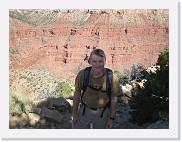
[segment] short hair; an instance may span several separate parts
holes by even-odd
[[[101,49],[94,49],[90,54],[89,61],[93,55],[98,55],[96,56],[104,57],[106,61],[106,56],[103,50]]]

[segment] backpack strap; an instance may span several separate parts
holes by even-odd
[[[103,114],[107,107],[110,107],[111,103],[111,86],[112,82],[113,72],[111,69],[107,68],[106,69],[107,76],[106,81],[106,91],[109,98],[109,101],[104,108],[101,114],[101,116],[102,118]],[[83,116],[85,112],[85,105],[82,100],[83,96],[84,93],[89,85],[89,74],[90,76],[91,67],[86,67],[84,71],[83,84],[83,91],[81,97],[81,102],[84,106],[83,112]]]
[[[83,91],[81,97],[81,102],[84,108],[83,107],[83,111],[82,115],[86,114],[85,113],[86,106],[83,102],[82,100],[84,92],[85,92],[88,86],[89,82],[89,77],[91,69],[91,67],[86,67],[84,71],[83,84]]]
[[[107,76],[106,83],[106,91],[110,99],[111,95],[111,87],[112,81],[113,71],[111,69],[107,68],[106,69]],[[83,86],[83,93],[82,94],[85,92],[88,86],[90,87],[89,84],[89,77],[91,69],[91,67],[86,67],[84,71]]]
[[[107,77],[106,84],[106,88],[109,99],[110,102],[109,103],[111,102],[111,88],[113,75],[113,71],[111,69],[107,68],[106,67]]]
[[[86,67],[84,71],[83,85],[83,94],[85,92],[88,86],[89,82],[89,77],[91,69],[91,67]]]
[[[107,77],[106,82],[106,86],[107,94],[109,98],[109,101],[104,108],[102,112],[100,117],[102,117],[104,112],[106,109],[106,108],[111,106],[111,88],[113,75],[113,71],[110,69],[106,68]]]

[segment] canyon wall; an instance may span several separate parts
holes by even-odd
[[[9,36],[9,54],[10,69],[42,69],[47,70],[59,77],[73,80],[79,70],[86,66],[88,66],[87,59],[91,51],[96,48],[100,48],[105,51],[107,58],[107,62],[106,66],[115,70],[122,72],[126,69],[130,69],[133,64],[142,64],[145,68],[155,64],[160,53],[161,52],[169,48],[169,10],[161,9],[155,9],[147,10],[143,9],[137,10],[113,10],[109,9],[105,10],[97,9],[68,9],[66,10],[10,10],[10,17],[9,21],[10,25]]]

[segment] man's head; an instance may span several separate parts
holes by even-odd
[[[106,61],[106,57],[104,51],[101,49],[95,49],[91,52],[89,60],[89,64],[93,66],[92,67],[93,71],[98,73],[102,71],[103,71]]]
[[[90,57],[89,61],[91,59],[93,55],[95,55],[105,58],[106,61],[106,57],[104,51],[101,49],[95,49],[91,52]]]

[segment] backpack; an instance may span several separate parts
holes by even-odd
[[[104,108],[102,114],[101,112],[101,117],[102,117],[104,112],[107,107],[110,107],[111,101],[111,86],[113,74],[113,71],[111,69],[107,68],[106,69],[107,76],[106,83],[106,91],[102,91],[102,92],[106,92],[109,98],[109,101]],[[85,110],[85,105],[82,100],[82,98],[84,94],[84,93],[89,85],[88,86],[89,82],[89,78],[90,72],[92,67],[86,67],[84,71],[83,86],[83,91],[81,97],[81,102],[84,106],[83,113],[84,116]],[[99,91],[101,91],[100,89]]]

